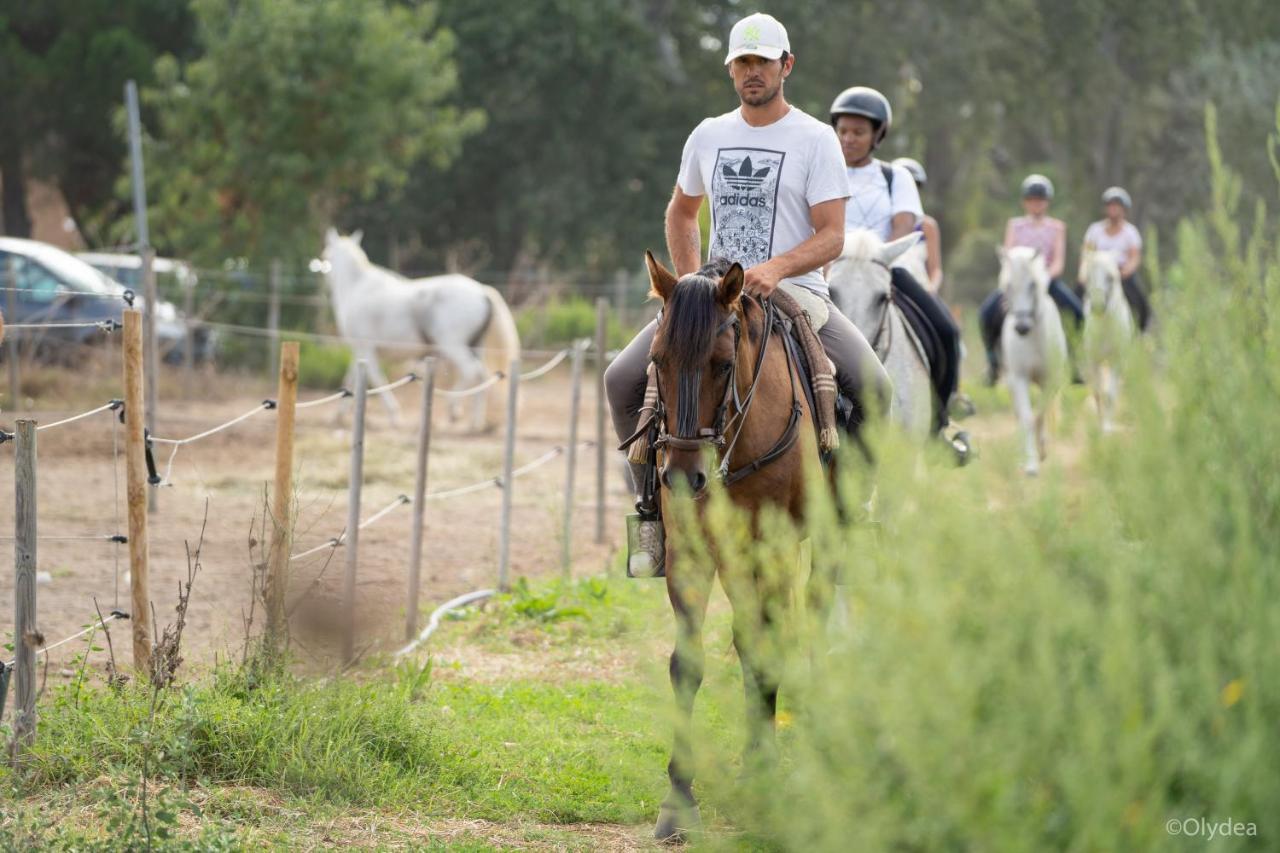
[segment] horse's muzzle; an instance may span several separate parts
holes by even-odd
[[[664,486],[673,491],[686,486],[694,497],[699,496],[705,491],[708,483],[708,478],[706,473],[700,465],[692,469],[688,469],[666,465],[661,472],[661,479]]]

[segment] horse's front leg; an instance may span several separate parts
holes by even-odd
[[[676,630],[675,647],[670,659],[670,677],[677,708],[672,752],[668,766],[670,789],[661,806],[655,829],[655,838],[661,841],[682,841],[687,832],[700,828],[700,814],[693,792],[694,763],[691,733],[694,701],[703,679],[705,660],[702,634],[709,593],[714,573],[712,566],[698,566],[692,559],[676,563],[672,547],[668,545],[665,556],[668,592],[675,616]]]
[[[1016,375],[1010,370],[1008,374],[1008,384],[1015,412],[1019,422],[1024,443],[1025,461],[1024,472],[1032,477],[1039,473],[1038,427],[1037,420],[1030,398],[1030,385],[1025,377]]]

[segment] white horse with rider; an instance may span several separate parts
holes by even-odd
[[[883,364],[893,384],[891,418],[913,438],[923,443],[932,431],[932,388],[928,363],[923,346],[904,318],[901,309],[892,299],[890,266],[916,243],[921,235],[912,233],[886,244],[871,230],[855,229],[847,232],[843,252],[831,265],[827,273],[832,301],[862,332]]]
[[[1090,377],[1090,383],[1104,433],[1113,431],[1119,381],[1117,367],[1134,337],[1134,320],[1122,288],[1120,268],[1110,252],[1086,250],[1081,266],[1085,288],[1083,346]]]
[[[379,363],[378,354],[419,358],[431,353],[444,358],[455,370],[455,391],[479,386],[497,371],[506,371],[511,361],[519,356],[520,344],[515,322],[503,298],[494,288],[457,273],[411,280],[371,263],[361,246],[361,231],[343,237],[332,227],[326,233],[323,257],[338,330],[351,348],[354,358],[367,361],[370,381],[380,386],[388,383]],[[479,392],[472,397],[472,427],[478,431],[488,428],[487,393]],[[382,398],[393,420],[397,420],[401,409],[389,391]],[[354,360],[347,384],[349,388],[354,373]],[[454,417],[460,414],[455,400]]]
[[[1025,473],[1035,476],[1046,453],[1046,418],[1066,380],[1068,363],[1066,338],[1057,306],[1049,294],[1050,277],[1043,257],[1035,248],[1016,247],[1010,249],[998,248],[1001,265],[999,286],[1008,308],[1001,331],[1001,353],[1005,377],[1022,432],[1025,449]],[[1040,386],[1039,410],[1032,407],[1031,384]]]

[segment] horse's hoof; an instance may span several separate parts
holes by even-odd
[[[1039,472],[1038,466],[1033,465],[1029,465],[1024,468],[1024,472],[1026,476],[1034,478],[1038,476]]]
[[[686,842],[690,833],[701,830],[700,810],[696,804],[677,806],[662,804],[653,835],[657,841],[670,844],[682,844]]]
[[[955,455],[957,467],[962,467],[966,465],[972,460],[974,453],[970,435],[967,431],[961,430],[954,434],[949,441],[949,443]]]

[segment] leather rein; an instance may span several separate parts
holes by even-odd
[[[724,394],[717,408],[713,426],[700,428],[696,436],[683,436],[672,433],[667,422],[667,411],[660,381],[655,372],[658,388],[658,399],[656,417],[659,432],[654,447],[696,452],[705,446],[723,449],[717,475],[725,487],[732,486],[783,456],[796,443],[802,411],[790,349],[783,344],[791,386],[792,400],[791,413],[786,428],[770,449],[753,461],[731,471],[731,458],[754,400],[774,328],[779,322],[776,308],[769,299],[758,301],[764,312],[764,328],[763,339],[756,356],[752,381],[745,395],[739,395],[737,377],[744,314],[735,311],[717,328],[716,337],[731,329],[734,333],[734,358],[727,376]],[[737,428],[731,439],[726,439],[727,432],[737,424]]]

